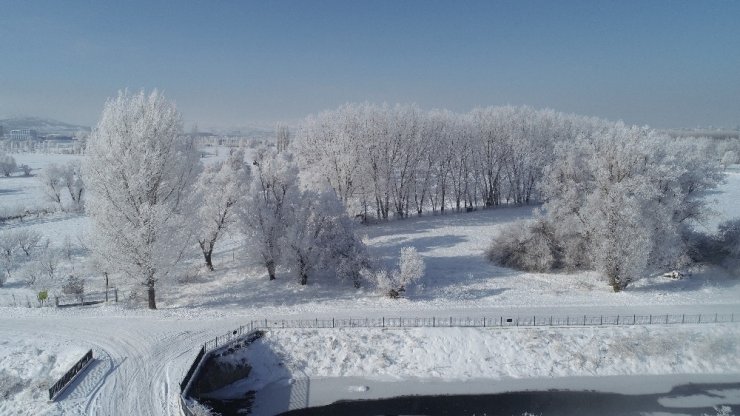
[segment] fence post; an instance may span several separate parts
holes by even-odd
[[[503,326],[503,318],[501,315],[500,320],[500,326]]]
[[[536,316],[533,316],[533,326],[536,326]]]
[[[601,315],[600,318],[600,326],[603,326],[603,315]]]
[[[57,296],[55,296],[55,306],[58,307],[59,305],[59,297]]]
[[[585,326],[586,324],[586,315],[584,315],[583,325]]]
[[[713,322],[717,323],[718,314],[716,312],[715,314],[715,321]]]
[[[619,325],[619,319],[620,315],[618,313],[616,321],[616,325]]]
[[[652,315],[650,315],[649,320],[649,324],[652,324]]]
[[[699,325],[701,322],[701,314],[699,314],[698,321]]]
[[[669,321],[668,314],[666,314],[666,321],[665,322],[667,326],[668,323],[668,319]]]
[[[484,315],[483,320],[483,327],[486,327],[486,318]]]
[[[118,300],[118,292],[117,288],[114,288],[114,293],[115,301],[117,304]]]
[[[335,328],[335,321],[333,317],[332,318],[332,328]]]
[[[382,319],[382,327],[385,327],[385,320],[383,316]]]
[[[682,324],[686,323],[685,322],[685,314],[682,314]]]
[[[433,327],[436,327],[436,319],[433,315]]]

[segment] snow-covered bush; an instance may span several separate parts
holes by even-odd
[[[400,254],[398,268],[392,271],[381,269],[373,272],[368,270],[363,271],[365,278],[374,282],[378,291],[394,299],[402,296],[411,285],[418,283],[423,276],[425,268],[424,260],[418,253],[414,247],[402,247]]]
[[[74,275],[70,275],[66,278],[61,290],[64,294],[81,296],[80,295],[84,294],[84,280],[78,276]]]
[[[193,399],[191,399],[185,404],[188,408],[190,414],[194,416],[213,416],[214,414],[212,409],[208,406]]]
[[[714,409],[716,413],[715,414],[711,414],[703,413],[702,416],[733,416],[732,409],[730,406],[721,405],[719,406],[713,406]]]
[[[509,224],[503,227],[498,237],[493,240],[486,253],[489,260],[507,267],[530,271],[547,271],[554,268],[556,260],[552,247],[554,245],[552,228],[542,217],[533,222],[520,221]]]
[[[32,168],[24,163],[17,168],[23,173],[23,176],[27,177],[31,176]]]

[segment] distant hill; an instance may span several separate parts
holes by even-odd
[[[0,125],[7,134],[10,130],[21,129],[33,129],[43,134],[55,133],[60,134],[67,134],[71,135],[80,130],[85,130],[89,131],[91,127],[65,123],[57,120],[26,116],[19,116],[0,119]]]

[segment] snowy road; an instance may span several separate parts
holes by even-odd
[[[119,315],[122,311],[101,309],[100,316],[71,316],[76,312],[48,313],[43,316],[24,316],[9,308],[5,318],[0,319],[0,334],[11,334],[15,336],[39,336],[67,339],[73,338],[92,345],[96,360],[82,380],[62,395],[57,408],[59,414],[68,415],[180,415],[178,399],[179,383],[202,343],[254,319],[266,318],[262,316],[234,316],[230,317],[182,316],[167,310],[136,316]],[[665,314],[684,313],[723,314],[736,313],[740,317],[740,305],[694,306],[686,306],[547,308],[496,308],[449,310],[393,311],[394,316],[416,317],[431,316],[536,315],[551,314],[557,315],[574,314]],[[300,317],[309,319],[315,316],[360,317],[378,317],[389,313],[385,310],[372,309],[368,310],[335,310],[330,313]],[[295,315],[286,310],[284,315],[272,315],[271,319],[296,319]],[[106,315],[116,311],[118,316]]]

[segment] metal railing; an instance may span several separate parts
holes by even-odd
[[[60,378],[49,390],[49,400],[55,400],[62,391],[80,374],[93,359],[93,353],[91,349]]]

